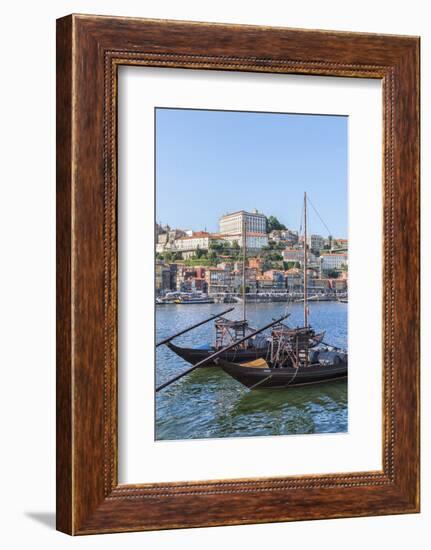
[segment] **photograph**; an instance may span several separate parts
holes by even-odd
[[[240,111],[155,107],[155,240],[154,259],[155,279],[155,441],[239,437],[348,433],[348,115]]]

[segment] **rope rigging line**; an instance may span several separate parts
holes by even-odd
[[[321,222],[324,226],[328,232],[328,235],[333,235],[333,234],[323,219],[320,215],[316,208],[308,196],[307,194],[307,199],[309,203],[318,217]]]

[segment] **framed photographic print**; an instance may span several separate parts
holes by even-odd
[[[69,534],[80,534],[419,512],[419,39],[414,37],[123,18],[71,15],[57,21],[57,528]]]

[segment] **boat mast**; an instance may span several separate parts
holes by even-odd
[[[246,216],[245,212],[243,212],[242,235],[243,255],[242,268],[242,288],[243,310],[243,320],[246,321],[246,298],[245,294],[246,294],[245,290],[246,280]]]
[[[304,327],[308,327],[308,292],[307,269],[307,265],[308,261],[307,254],[307,196],[305,191],[304,193],[304,231],[303,254],[303,275],[304,281],[303,285],[304,293]]]

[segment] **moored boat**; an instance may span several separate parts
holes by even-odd
[[[208,346],[203,346],[200,348],[190,348],[177,346],[171,342],[165,344],[175,353],[189,363],[193,365],[209,357],[217,351],[214,347]],[[241,362],[245,361],[249,361],[266,356],[268,351],[268,346],[263,348],[235,349],[223,353],[220,357],[227,361],[237,361]],[[208,362],[208,366],[212,365]]]
[[[309,364],[308,367],[296,368],[291,365],[280,368],[274,367],[263,358],[252,361],[240,363],[230,362],[221,358],[216,360],[223,370],[233,378],[250,389],[265,389],[269,388],[274,389],[284,389],[291,387],[320,383],[324,383],[345,378],[347,377],[347,360],[343,360],[339,359],[336,364],[334,363],[323,365],[319,362]]]
[[[209,357],[216,352],[223,349],[229,343],[237,341],[253,329],[247,325],[244,331],[243,321],[232,321],[222,318],[215,322],[216,330],[215,346],[207,345],[203,345],[199,347],[183,347],[174,344],[170,341],[166,344],[168,348],[186,361],[193,365]],[[226,361],[231,361],[239,363],[246,361],[251,361],[258,358],[268,358],[270,353],[271,336],[264,336],[259,334],[247,340],[241,345],[231,350],[221,354],[220,358]],[[324,332],[316,334],[310,330],[309,347],[311,349],[321,344],[324,337]],[[281,325],[276,330],[278,331],[283,330],[287,333],[297,330],[289,328],[287,325]],[[237,330],[231,331],[235,325]],[[229,327],[231,329],[228,334]]]
[[[189,305],[198,304],[214,304],[214,299],[210,297],[206,294],[200,293],[181,293],[174,301],[175,304]]]

